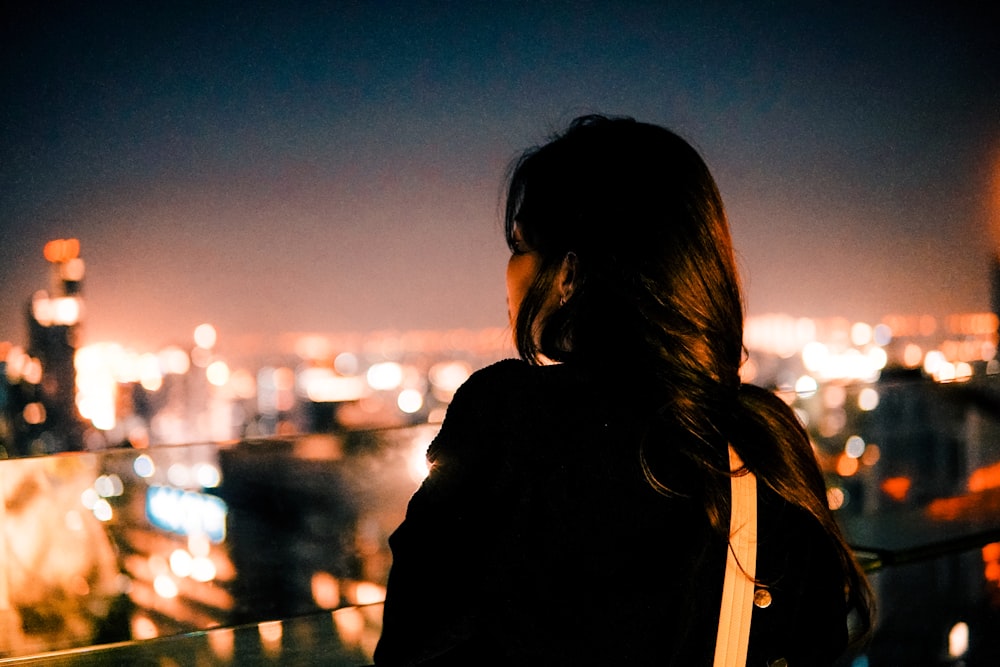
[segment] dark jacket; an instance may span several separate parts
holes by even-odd
[[[645,480],[639,461],[639,419],[627,400],[627,389],[596,382],[570,364],[536,367],[510,359],[477,372],[458,390],[441,430],[428,452],[432,472],[409,503],[406,519],[390,539],[394,560],[388,584],[383,633],[374,657],[379,667],[402,665],[710,665],[714,651],[727,543],[711,531],[699,500],[659,493]],[[759,534],[758,579],[768,587],[773,603],[753,611],[749,665],[765,666],[783,657],[791,667],[830,665],[846,644],[846,610],[834,553],[823,533],[802,513],[759,485]]]

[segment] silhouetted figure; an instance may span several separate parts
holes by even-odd
[[[757,479],[759,523],[757,578],[759,606],[753,610],[748,664],[830,665],[848,645],[848,615],[853,609],[861,636],[870,630],[870,590],[827,506],[824,482],[805,432],[790,409],[770,392],[741,382],[743,310],[729,229],[718,189],[701,157],[684,141],[664,128],[633,121],[592,116],[578,119],[561,135],[522,156],[511,172],[506,212],[508,308],[520,359],[503,361],[474,374],[456,394],[439,435],[428,451],[431,473],[409,504],[407,518],[389,540],[394,556],[376,661],[380,665],[711,665],[717,631],[729,535],[730,443]]]

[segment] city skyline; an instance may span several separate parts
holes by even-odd
[[[506,252],[496,213],[503,174],[511,158],[581,112],[627,114],[674,128],[700,148],[715,174],[728,207],[752,316],[776,311],[817,318],[838,315],[874,323],[884,315],[989,311],[990,263],[997,242],[990,231],[1000,213],[1000,49],[982,18],[970,11],[932,6],[848,8],[770,4],[766,10],[722,5],[612,8],[598,3],[448,7],[373,2],[334,9],[213,4],[144,8],[112,3],[98,8],[4,10],[0,166],[0,340],[24,341],[24,304],[48,280],[43,245],[53,238],[78,237],[86,264],[84,341],[114,340],[148,349],[188,339],[195,325],[209,321],[226,337],[318,332],[504,327],[503,275]]]

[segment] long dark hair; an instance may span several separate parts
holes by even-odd
[[[808,514],[822,527],[839,555],[849,604],[857,613],[862,636],[871,628],[872,594],[828,507],[824,481],[805,431],[789,407],[769,391],[741,383],[739,373],[743,357],[743,302],[729,228],[718,187],[699,153],[677,135],[661,127],[624,118],[584,116],[543,146],[528,150],[510,169],[505,216],[506,238],[512,251],[521,251],[513,233],[516,224],[526,245],[539,256],[539,268],[518,310],[513,332],[520,357],[533,364],[550,360],[582,364],[610,377],[631,372],[630,386],[640,386],[645,396],[654,396],[639,454],[647,480],[661,493],[683,493],[670,469],[661,464],[663,447],[675,447],[697,477],[689,486],[702,498],[711,526],[728,539],[729,493],[728,447],[730,443],[759,481]],[[570,255],[574,263],[572,290],[560,308],[547,307],[554,281]]]

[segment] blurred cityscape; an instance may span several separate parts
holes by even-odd
[[[260,623],[256,649],[266,650],[268,633],[281,644],[281,619],[314,611],[342,609],[326,623],[338,637],[355,636],[350,660],[365,660],[377,635],[366,616],[346,616],[346,608],[381,602],[389,560],[386,540],[424,474],[423,455],[454,392],[474,370],[513,353],[505,329],[289,335],[284,349],[259,351],[260,364],[226,356],[226,342],[209,322],[194,329],[189,345],[134,351],[110,341],[82,344],[84,262],[78,241],[62,238],[43,249],[52,269],[48,287],[33,294],[26,307],[28,341],[0,341],[0,449],[6,467],[0,475],[6,503],[0,542],[7,569],[0,595],[0,658],[126,639],[143,639],[242,623]],[[888,315],[877,323],[767,315],[748,318],[744,379],[772,389],[792,406],[809,432],[828,480],[828,498],[861,556],[871,568],[880,600],[880,642],[845,665],[994,664],[1000,648],[988,628],[1000,618],[1000,541],[977,543],[922,570],[887,567],[892,559],[945,541],[1000,529],[1000,377],[996,311],[935,317],[927,314]],[[233,659],[232,635],[219,647],[201,646],[215,657],[205,664],[229,664]],[[928,608],[921,624],[904,621],[915,605]]]
[[[77,239],[52,240],[43,251],[52,268],[48,288],[35,292],[25,307],[28,342],[0,341],[0,456],[9,457],[199,442],[220,442],[248,438],[439,422],[453,393],[473,370],[513,354],[507,329],[288,335],[278,349],[256,350],[257,366],[242,349],[237,360],[227,358],[226,345],[210,322],[193,329],[189,343],[156,350],[130,350],[113,341],[82,344],[84,264]],[[874,324],[839,318],[815,319],[776,315],[751,316],[746,323],[745,343],[749,356],[742,370],[744,380],[768,387],[796,402],[800,417],[817,431],[819,448],[849,455],[856,449],[833,444],[842,433],[849,410],[879,414],[880,389],[891,378],[920,378],[939,383],[975,383],[1000,371],[997,355],[998,314],[989,312],[936,317],[929,315],[888,315]]]

